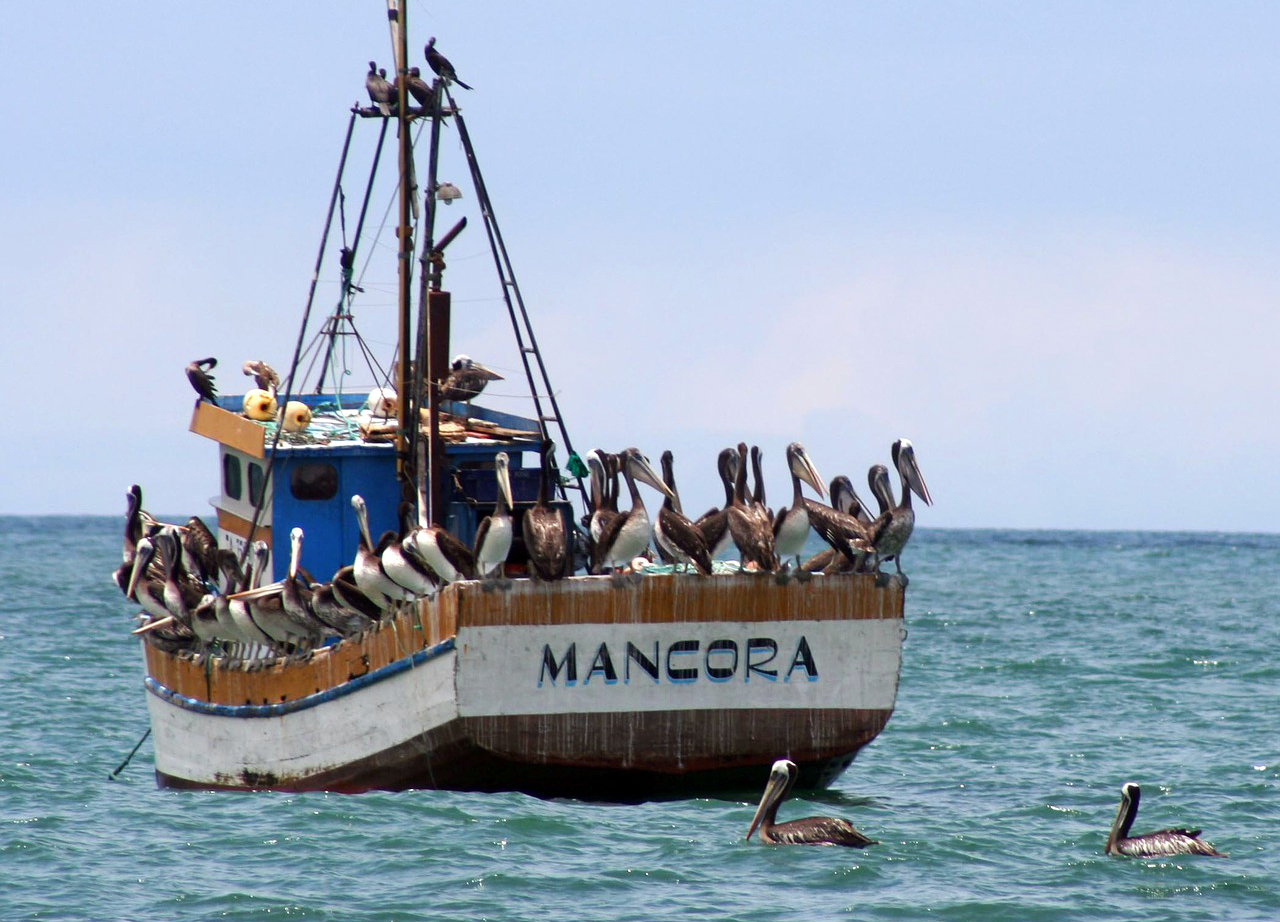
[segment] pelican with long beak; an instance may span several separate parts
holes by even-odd
[[[673,454],[670,450],[665,450],[660,459],[663,478],[670,491],[670,495],[666,496],[658,514],[654,529],[654,539],[659,549],[674,562],[686,567],[691,565],[704,575],[710,575],[712,567],[710,554],[701,532],[683,513],[674,477]]]
[[[565,576],[570,562],[567,536],[563,517],[559,511],[549,505],[553,445],[550,441],[544,441],[541,448],[541,465],[538,494],[535,505],[526,510],[522,520],[522,534],[529,560],[531,575],[541,580],[556,580]]]
[[[599,572],[603,565],[599,554],[601,535],[619,515],[616,503],[616,456],[593,448],[586,456],[586,463],[589,469],[592,510],[586,525],[591,539],[590,571]]]
[[[780,511],[774,524],[774,541],[777,554],[782,559],[794,558],[797,574],[804,574],[801,578],[807,579],[809,575],[800,569],[800,556],[803,552],[810,532],[809,512],[805,505],[802,490],[802,481],[816,490],[820,497],[824,495],[821,479],[813,465],[803,445],[795,441],[787,446],[786,458],[793,485],[793,501],[790,507]],[[788,560],[787,569],[791,566]]]
[[[414,529],[406,539],[410,551],[418,555],[438,576],[443,583],[476,579],[476,562],[471,549],[439,524]]]
[[[358,520],[359,538],[356,556],[353,564],[355,580],[360,589],[383,609],[387,608],[392,600],[411,600],[414,594],[390,578],[384,568],[380,555],[385,547],[375,547],[369,530],[367,506],[362,496],[356,494],[350,499]]]
[[[725,448],[718,455],[717,468],[725,493],[724,505],[719,508],[712,508],[695,522],[704,539],[712,559],[721,556],[734,543],[728,527],[728,508],[733,502],[738,456],[733,448]]]
[[[749,841],[758,826],[761,840],[768,843],[835,845],[860,848],[877,843],[858,832],[848,820],[832,817],[812,816],[775,825],[776,814],[780,803],[787,797],[798,776],[798,767],[791,760],[781,759],[773,764],[768,782],[746,837]]]
[[[647,549],[651,538],[651,523],[635,481],[642,481],[668,497],[672,496],[672,491],[658,476],[638,449],[633,447],[625,450],[622,454],[620,467],[631,497],[631,508],[611,521],[601,534],[598,547],[598,557],[602,566],[611,567],[617,572],[629,565],[633,559]]]
[[[902,495],[899,504],[879,515],[870,527],[870,537],[875,553],[873,567],[878,574],[881,561],[893,556],[898,575],[906,585],[906,578],[901,566],[900,554],[913,532],[915,517],[910,496],[913,492],[928,505],[932,505],[932,500],[915,458],[914,449],[909,439],[901,438],[894,442],[891,448],[892,460],[899,473]]]
[[[1200,839],[1201,829],[1171,828],[1129,837],[1129,832],[1137,813],[1140,800],[1140,789],[1137,784],[1130,782],[1123,785],[1120,805],[1105,845],[1105,853],[1114,856],[1141,857],[1165,857],[1184,854],[1192,854],[1216,857],[1229,857],[1214,848],[1211,844]]]
[[[499,452],[495,457],[495,475],[497,483],[497,496],[494,512],[479,523],[474,542],[474,554],[478,576],[483,580],[502,576],[502,569],[511,547],[514,535],[513,523],[510,512],[514,505],[509,472],[509,458],[505,452]]]
[[[778,563],[773,541],[772,524],[762,506],[748,500],[746,486],[748,456],[746,443],[739,443],[738,448],[739,459],[732,502],[728,507],[728,526],[733,542],[738,548],[742,567],[746,570],[749,566],[760,571],[771,572],[777,568]]]
[[[410,526],[412,507],[409,502],[401,502],[399,507],[400,527],[399,535],[388,543],[379,556],[384,572],[395,584],[415,597],[433,594],[438,588],[438,582],[430,568],[409,549],[412,545],[407,539],[414,529]]]

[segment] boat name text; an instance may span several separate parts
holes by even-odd
[[[537,685],[587,686],[593,682],[609,685],[648,678],[654,683],[690,684],[703,678],[716,684],[740,679],[744,683],[756,680],[791,682],[793,675],[814,683],[820,676],[807,638],[801,635],[789,659],[779,658],[780,646],[773,638],[749,638],[744,643],[731,639],[716,639],[705,643],[696,639],[681,640],[668,644],[664,652],[660,641],[654,641],[651,648],[642,649],[628,640],[622,650],[602,642],[587,656],[590,647],[584,647],[584,655],[580,658],[577,642],[572,642],[558,654],[549,644],[544,644],[539,667]]]

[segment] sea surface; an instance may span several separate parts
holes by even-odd
[[[753,920],[1278,920],[1280,911],[1280,535],[1036,531],[919,531],[906,551],[908,634],[896,713],[887,728],[828,792],[804,794],[782,806],[781,819],[817,813],[844,816],[881,844],[860,851],[831,847],[771,846],[743,841],[759,791],[634,806],[427,791],[369,795],[184,793],[156,789],[149,740],[114,781],[107,778],[148,728],[138,642],[129,636],[131,611],[107,577],[120,560],[120,520],[113,518],[0,518],[0,920],[653,920],[683,918]],[[1197,827],[1230,859],[1113,860],[1102,848],[1126,780],[1144,787],[1137,831],[1183,825]]]

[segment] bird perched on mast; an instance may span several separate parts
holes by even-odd
[[[425,56],[428,64],[434,73],[448,81],[454,82],[463,88],[471,90],[473,88],[459,79],[453,66],[448,59],[434,49],[436,39],[433,35],[428,41],[424,49]]]
[[[368,73],[366,77],[366,88],[371,100],[382,115],[388,116],[392,115],[391,105],[397,101],[396,95],[391,85],[385,78],[385,69],[379,72],[375,61],[370,61]]]
[[[192,386],[198,395],[197,403],[202,399],[216,404],[216,389],[214,379],[210,372],[217,364],[217,359],[210,357],[193,361],[186,366],[186,374]]]

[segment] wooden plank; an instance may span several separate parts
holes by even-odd
[[[201,400],[196,404],[188,430],[260,459],[265,457],[265,429],[257,424],[207,401]]]
[[[217,511],[217,523],[220,531],[224,531],[244,539],[248,540],[250,536],[252,521],[220,508]],[[253,534],[255,540],[262,540],[271,548],[273,539],[271,526],[259,523]]]

